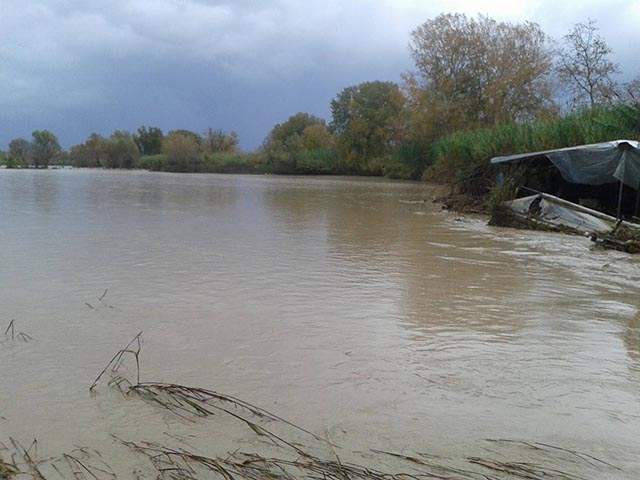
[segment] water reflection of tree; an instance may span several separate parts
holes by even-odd
[[[402,325],[421,335],[427,332],[452,326],[494,333],[512,332],[522,326],[513,320],[518,311],[519,294],[527,289],[523,275],[507,258],[496,253],[499,246],[493,239],[455,230],[449,224],[446,216],[439,214],[437,207],[420,201],[428,197],[425,185],[359,181],[333,181],[325,179],[301,181],[266,190],[265,201],[271,208],[274,216],[287,233],[302,242],[305,236],[314,235],[306,244],[309,249],[316,248],[319,241],[327,242],[323,254],[340,269],[348,269],[354,293],[365,295],[368,291],[378,294],[377,303],[393,306],[393,314]]]
[[[86,179],[87,187],[84,191],[86,204],[95,209],[115,209],[122,208],[139,211],[146,214],[158,211],[194,211],[216,207],[224,208],[233,206],[236,200],[237,188],[236,178],[205,175],[200,176],[192,175],[152,173],[146,172],[117,172],[88,172]]]
[[[265,190],[265,201],[271,208],[275,221],[291,235],[308,235],[313,232],[326,242],[327,254],[353,264],[355,268],[379,268],[396,249],[395,246],[403,235],[402,231],[406,222],[397,215],[399,200],[406,196],[413,198],[424,198],[424,187],[417,184],[398,184],[356,179],[324,179],[297,179],[293,181],[280,182]]]
[[[28,174],[31,174],[31,183],[30,190],[36,210],[39,212],[51,213],[57,209],[59,193],[59,185],[60,179],[56,172],[48,171],[29,171]]]
[[[439,213],[436,206],[401,202],[406,194],[416,196],[414,191],[381,193],[375,191],[368,197],[355,197],[346,205],[337,198],[327,218],[329,231],[328,239],[332,254],[378,275],[388,285],[385,294],[395,301],[399,321],[418,335],[452,326],[494,333],[502,331],[512,332],[521,327],[514,324],[512,316],[517,310],[518,294],[524,283],[522,275],[505,258],[497,259],[495,241],[475,235],[469,231],[458,231],[452,228],[450,217]]]

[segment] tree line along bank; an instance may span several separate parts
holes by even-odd
[[[203,134],[182,129],[164,133],[160,128],[142,126],[134,133],[117,130],[107,137],[94,133],[83,143],[64,151],[51,131],[34,131],[31,139],[13,139],[1,160],[8,167],[45,167],[51,164],[69,164],[77,167],[134,168],[173,172],[381,175],[405,179],[434,178],[454,184],[464,191],[485,195],[491,188],[492,178],[488,161],[492,156],[555,148],[620,138],[640,138],[640,78],[621,85],[615,79],[621,68],[610,60],[612,50],[598,33],[595,21],[577,24],[558,42],[551,40],[535,22],[514,23],[500,22],[485,16],[471,18],[461,14],[441,14],[411,31],[409,48],[416,68],[402,77],[402,83],[372,81],[345,88],[332,100],[330,122],[307,113],[296,113],[283,123],[274,126],[261,146],[253,152],[241,152],[237,134],[209,128]]]

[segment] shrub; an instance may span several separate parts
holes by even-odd
[[[336,173],[337,159],[337,155],[333,152],[325,150],[313,150],[313,151],[302,153],[299,158],[296,167],[296,173],[302,174],[317,175],[333,174]]]
[[[168,158],[166,154],[157,154],[155,155],[146,155],[141,157],[137,163],[136,167],[142,169],[153,171],[167,171],[169,163]]]

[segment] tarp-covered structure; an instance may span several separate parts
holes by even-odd
[[[592,185],[602,185],[618,181],[640,191],[640,142],[629,140],[617,140],[608,142],[535,152],[506,156],[496,157],[491,160],[491,164],[498,164],[546,157],[559,171],[561,175],[566,181],[577,184]]]

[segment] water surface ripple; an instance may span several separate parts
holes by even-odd
[[[109,449],[109,433],[146,437],[168,426],[152,409],[140,409],[107,392],[91,398],[87,388],[113,353],[143,329],[142,375],[145,379],[197,385],[236,395],[319,432],[330,432],[334,441],[355,452],[372,448],[443,455],[451,459],[488,453],[485,439],[505,438],[548,443],[587,452],[623,469],[598,472],[599,478],[633,478],[640,469],[640,273],[638,259],[622,253],[593,250],[586,238],[487,227],[484,220],[443,213],[429,201],[428,185],[363,179],[158,174],[141,172],[0,170],[0,326],[15,318],[16,328],[36,338],[29,343],[0,341],[0,438],[37,439],[49,455],[83,444]],[[583,475],[592,479],[592,466],[584,465]],[[106,288],[105,304],[97,301]]]

